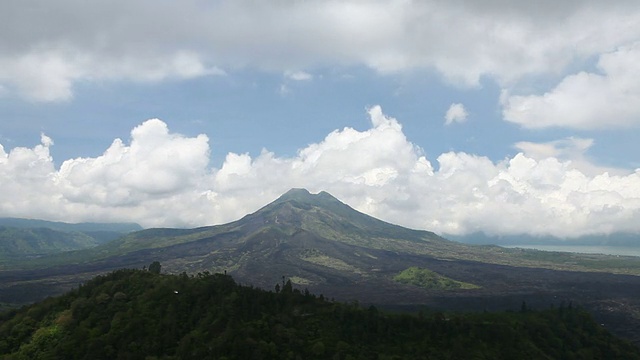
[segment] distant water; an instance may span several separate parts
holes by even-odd
[[[567,252],[579,253],[598,254],[615,255],[636,256],[640,257],[640,247],[610,246],[575,245],[500,245],[509,248],[514,248],[533,249],[546,251]]]

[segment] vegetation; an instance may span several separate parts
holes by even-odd
[[[443,290],[466,289],[477,289],[479,286],[469,283],[454,280],[427,269],[416,267],[411,267],[394,276],[393,279],[398,282],[417,286],[431,290]]]
[[[0,219],[0,226],[23,228],[46,228],[66,232],[81,232],[85,233],[94,232],[104,232],[117,233],[122,234],[142,230],[142,228],[139,224],[133,223],[92,223],[88,222],[78,223],[73,223],[55,222],[35,219],[13,218],[8,218],[4,217]]]
[[[138,224],[115,223],[111,224],[89,223],[83,223],[73,224],[30,219],[10,218],[0,218],[0,265],[7,267],[20,267],[37,259],[41,259],[48,256],[57,255],[83,249],[90,249],[118,238],[129,232],[142,229]]]
[[[45,228],[23,228],[0,226],[0,261],[31,256],[31,257],[97,246],[99,244],[96,239],[86,234],[78,232],[67,232]]]
[[[592,320],[588,313],[573,307],[562,307],[539,312],[529,311],[524,304],[520,312],[498,313],[445,314],[440,313],[413,315],[384,313],[371,306],[365,309],[355,304],[344,304],[326,301],[323,297],[293,288],[290,280],[277,285],[275,293],[236,284],[230,276],[205,272],[195,275],[164,275],[144,270],[120,270],[94,279],[65,295],[0,315],[0,359],[280,359],[635,359],[640,359],[640,349],[614,337]]]

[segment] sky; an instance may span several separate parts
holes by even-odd
[[[192,227],[227,223],[259,209],[292,187],[328,192],[358,210],[395,224],[447,234],[531,235],[567,237],[621,232],[640,233],[640,6],[637,1],[387,0],[252,0],[214,1],[115,0],[106,2],[27,0],[0,4],[0,217],[21,217],[60,221],[136,222],[145,227]]]

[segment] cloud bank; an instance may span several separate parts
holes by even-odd
[[[35,0],[26,5],[21,2],[1,2],[0,11],[0,85],[7,91],[35,101],[63,101],[72,98],[75,83],[89,81],[155,81],[196,77],[247,68],[283,73],[290,69],[311,70],[324,67],[345,66],[365,66],[383,74],[421,69],[434,70],[448,82],[460,86],[478,86],[482,77],[492,78],[506,89],[527,76],[540,75],[560,76],[572,66],[584,64],[595,56],[609,53],[640,39],[640,8],[634,0],[607,2],[593,0],[556,2],[552,1],[477,1],[347,0],[279,1],[264,3],[249,0],[219,1],[191,0],[172,2],[117,0],[101,3]]]
[[[530,128],[561,127],[580,129],[603,129],[619,127],[626,128],[640,125],[640,64],[640,41],[630,46],[626,46],[600,56],[597,66],[599,72],[582,72],[565,77],[556,87],[542,95],[513,96],[503,95],[504,108],[503,115],[506,120]]]
[[[523,142],[516,145],[523,152],[496,163],[485,157],[472,154],[448,152],[436,158],[436,167],[425,157],[421,149],[407,140],[399,121],[384,114],[378,105],[368,110],[372,128],[363,131],[347,128],[333,131],[322,140],[299,150],[294,157],[280,157],[267,150],[255,157],[245,154],[229,153],[220,168],[210,167],[208,136],[189,137],[171,132],[163,121],[156,119],[146,121],[132,130],[129,142],[118,139],[99,157],[67,159],[57,170],[49,152],[53,140],[42,134],[40,144],[32,148],[19,147],[7,150],[0,146],[0,216],[28,217],[67,221],[135,221],[145,226],[197,226],[224,223],[256,210],[292,187],[304,187],[314,192],[326,190],[361,211],[397,224],[444,233],[461,234],[479,231],[495,234],[525,233],[542,235],[573,236],[621,231],[640,232],[640,170],[619,174],[584,170],[582,163],[572,161],[591,145],[588,139],[567,139],[554,143],[539,144]]]

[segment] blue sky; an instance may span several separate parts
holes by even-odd
[[[567,236],[639,230],[640,200],[640,65],[640,6],[634,1],[531,2],[507,1],[281,1],[273,2],[188,0],[183,2],[117,1],[101,4],[36,1],[0,5],[0,157],[0,216],[30,217],[64,221],[136,221],[145,226],[200,226],[230,221],[264,205],[292,186],[329,191],[355,208],[394,223],[445,233],[529,234]]]

